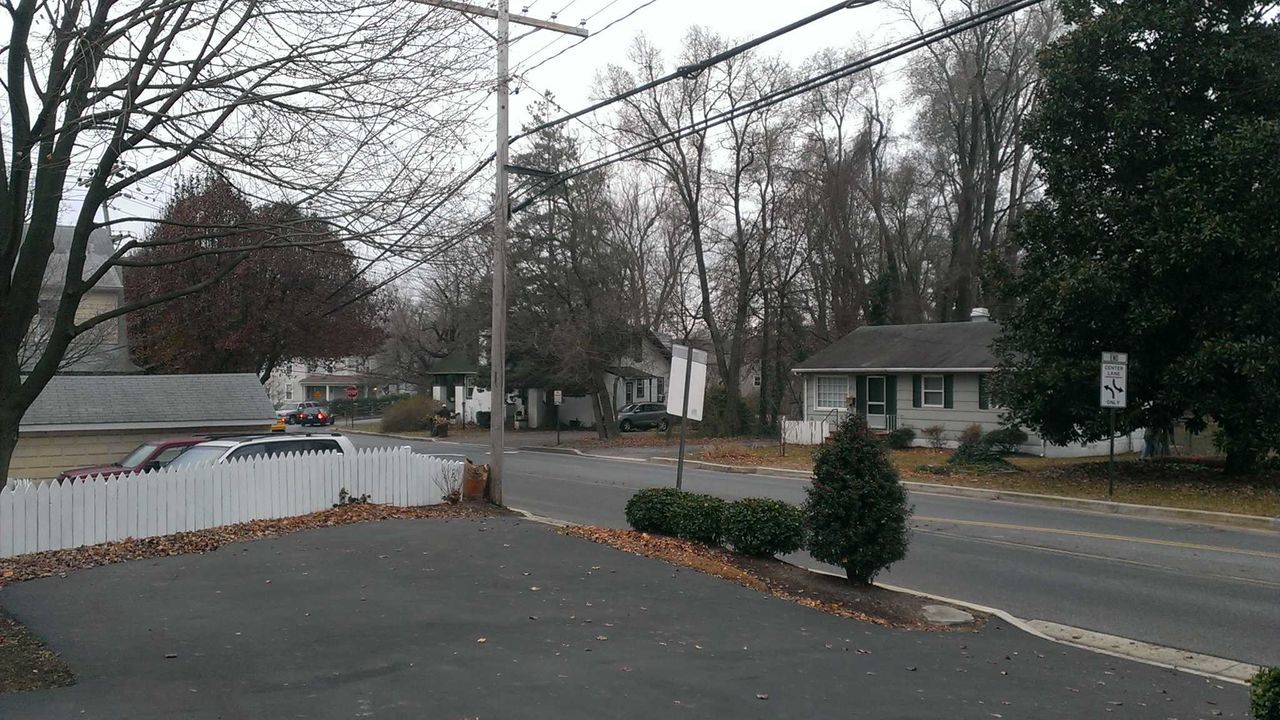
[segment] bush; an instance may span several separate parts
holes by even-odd
[[[674,534],[681,538],[711,545],[718,545],[723,534],[723,517],[727,503],[720,498],[704,494],[684,493],[675,506]]]
[[[983,438],[983,430],[980,424],[975,423],[969,425],[959,433],[958,440],[960,445],[973,444],[981,443]]]
[[[1006,455],[1016,453],[1020,446],[1028,441],[1027,433],[1016,427],[1006,427],[987,433],[983,439],[983,443]]]
[[[756,415],[752,413],[751,408],[740,395],[737,399],[737,420],[730,419],[727,412],[728,396],[723,386],[718,384],[705,389],[703,418],[700,424],[700,432],[703,437],[733,437],[753,434],[756,428]]]
[[[815,559],[842,567],[851,581],[870,583],[878,573],[904,557],[908,546],[907,523],[911,510],[897,472],[889,460],[885,449],[861,418],[852,415],[839,425],[832,441],[820,447],[815,456],[815,478],[808,490],[804,508],[808,533],[808,549]]]
[[[803,546],[804,536],[804,513],[800,508],[778,500],[759,498],[748,498],[731,503],[725,508],[723,518],[723,534],[725,542],[739,553],[759,557],[771,557],[795,552]]]
[[[888,433],[887,440],[889,447],[895,449],[909,449],[916,437],[916,431],[909,427],[900,427]]]
[[[983,442],[961,444],[948,460],[948,464],[972,466],[1008,465],[999,450]]]
[[[945,429],[939,425],[934,425],[929,427],[922,429],[922,433],[925,437],[932,448],[939,449],[943,447],[944,443],[944,437]]]
[[[374,397],[358,398],[354,400],[349,400],[344,398],[331,401],[329,405],[334,414],[344,417],[350,417],[353,413],[358,417],[381,415],[387,407],[399,401],[412,398],[407,394],[397,394]]]
[[[1251,714],[1257,720],[1280,720],[1280,668],[1272,667],[1260,670],[1252,679],[1250,683],[1250,692]]]
[[[386,432],[424,431],[432,426],[433,419],[442,408],[442,403],[427,395],[417,395],[407,399],[398,401],[387,407],[383,414],[381,422],[381,431]]]
[[[676,520],[678,507],[687,493],[673,488],[647,488],[639,491],[630,498],[625,507],[625,518],[631,527],[640,532],[667,535],[676,535]]]

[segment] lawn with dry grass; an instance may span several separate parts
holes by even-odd
[[[1111,499],[1120,502],[1273,517],[1280,516],[1280,472],[1272,471],[1239,479],[1224,475],[1219,460],[1211,458],[1176,458],[1142,462],[1133,454],[1117,456],[1115,494]],[[891,450],[891,459],[905,480],[920,482],[1101,500],[1107,500],[1108,464],[1105,458],[1047,458],[1020,455],[1007,458],[1018,470],[1011,472],[986,472],[976,469],[952,470],[940,475],[923,468],[945,465],[951,451],[926,448]],[[758,447],[727,443],[707,447],[694,459],[730,465],[812,470],[814,446],[786,446],[785,453],[778,446]]]

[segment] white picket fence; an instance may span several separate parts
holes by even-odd
[[[451,489],[461,487],[463,463],[413,453],[407,448],[360,449],[353,454],[323,453],[290,454],[268,459],[247,459],[215,464],[204,464],[108,478],[98,477],[57,483],[11,480],[0,493],[0,557],[83,546],[130,538],[144,538],[256,520],[297,516],[331,507],[345,488],[353,498],[368,494],[370,502],[406,506],[439,504]]]

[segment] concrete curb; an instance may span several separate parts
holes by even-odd
[[[642,458],[632,458],[620,456],[588,453],[582,451],[576,448],[548,446],[520,446],[518,450],[526,452],[537,452],[549,454],[554,454],[571,455],[579,457],[617,461],[632,463],[644,463],[647,461]]]
[[[686,467],[692,467],[736,474],[750,474],[775,475],[806,480],[812,478],[812,473],[807,471],[801,471],[789,469],[758,466],[740,466],[685,459]],[[678,458],[662,457],[649,457],[648,462],[672,465],[677,465]]]

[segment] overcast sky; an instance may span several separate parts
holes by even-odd
[[[552,91],[558,103],[572,111],[589,103],[596,72],[610,64],[625,64],[628,47],[637,33],[644,32],[669,56],[679,51],[683,37],[690,25],[704,25],[736,42],[767,33],[832,5],[835,0],[657,0],[632,16],[528,74],[526,79],[541,92]],[[844,10],[764,45],[760,52],[779,55],[796,65],[823,47],[847,48],[858,45],[857,38],[872,46],[906,34],[909,30],[890,9],[876,5]],[[548,19],[552,12],[569,5],[558,21],[576,25],[580,19],[601,12],[587,24],[589,30],[600,28],[643,4],[642,0],[576,0],[534,0],[528,15]],[[552,31],[540,31],[516,43],[511,54],[516,68],[532,54],[532,64],[577,41],[566,37],[544,52],[536,53],[556,37]],[[537,97],[523,92],[513,99],[512,128],[518,128],[527,117],[525,109]],[[528,0],[512,0],[512,12],[520,12]]]

